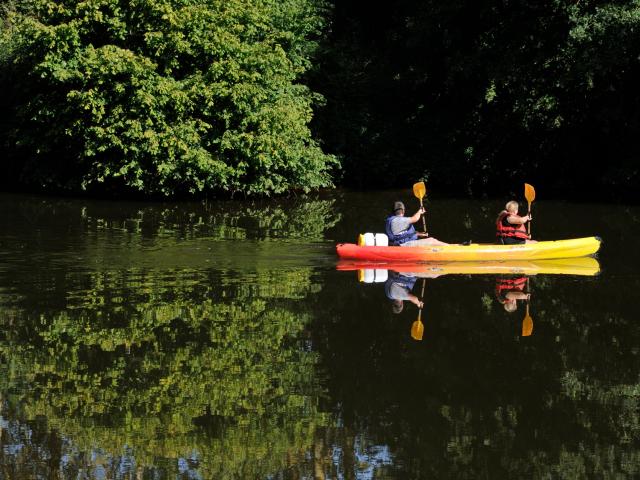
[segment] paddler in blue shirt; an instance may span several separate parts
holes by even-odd
[[[386,218],[385,229],[390,245],[409,246],[418,246],[449,245],[438,240],[425,232],[417,232],[413,225],[419,220],[426,210],[422,206],[412,217],[405,217],[405,208],[403,202],[397,200],[393,205],[393,214]]]

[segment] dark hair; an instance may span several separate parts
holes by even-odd
[[[402,312],[404,304],[403,300],[395,299],[392,302],[392,311],[394,314],[398,314]]]
[[[405,206],[404,206],[403,202],[399,201],[395,201],[393,205],[393,211],[394,215],[398,210],[405,210]]]

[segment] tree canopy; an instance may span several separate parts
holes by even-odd
[[[545,185],[546,192],[565,197],[577,191],[600,198],[616,195],[636,196],[639,177],[637,136],[640,129],[640,61],[640,1],[533,2],[528,0],[505,1],[451,2],[403,0],[372,9],[364,1],[335,2],[334,24],[323,47],[314,85],[327,99],[327,106],[321,110],[314,123],[321,139],[343,158],[344,183],[359,187],[405,186],[422,177],[450,195],[478,194],[501,195],[515,183],[521,185],[523,180]],[[597,165],[597,175],[593,176],[592,164]]]
[[[6,2],[0,32],[0,144],[5,161],[0,170],[6,185],[27,184],[34,188],[151,195],[265,195],[320,188],[336,183],[357,188],[398,187],[424,178],[451,195],[479,194],[504,195],[505,184],[543,183],[548,195],[584,194],[587,183],[589,197],[637,197],[640,114],[640,2],[636,0],[561,2],[506,1],[452,2],[401,0],[377,8],[360,0],[228,0],[78,0]],[[586,166],[597,164],[597,176]]]
[[[96,191],[120,190],[165,195],[204,193],[274,194],[297,189],[305,190],[331,185],[330,171],[336,160],[322,152],[308,129],[313,103],[320,99],[297,80],[309,68],[311,54],[324,22],[324,3],[314,0],[262,0],[249,2],[238,0],[106,0],[69,1],[27,0],[6,10],[0,37],[0,84],[6,96],[1,107],[5,118],[0,133],[11,159],[3,167],[6,176],[43,187]]]

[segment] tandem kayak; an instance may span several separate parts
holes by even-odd
[[[454,244],[439,246],[363,246],[347,243],[338,244],[336,248],[338,256],[343,259],[366,261],[384,262],[483,261],[556,259],[587,256],[594,254],[600,249],[602,239],[594,236],[582,238],[512,245],[486,244],[472,244],[468,245]]]
[[[359,271],[361,279],[367,278],[366,273],[371,270],[377,273],[381,270],[391,270],[401,273],[408,273],[418,277],[433,278],[444,275],[474,274],[487,275],[528,275],[547,274],[593,276],[600,274],[600,266],[598,260],[590,256],[558,259],[532,260],[459,262],[422,262],[418,263],[404,262],[372,262],[345,260],[340,260],[335,269],[342,271]]]

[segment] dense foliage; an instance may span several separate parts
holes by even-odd
[[[458,196],[469,192],[499,195],[527,180],[565,197],[570,193],[590,195],[637,194],[640,149],[635,139],[640,131],[640,1],[621,1],[537,2],[526,0],[507,1],[453,2],[403,0],[386,4],[384,8],[371,8],[365,1],[336,2],[334,21],[314,82],[328,102],[315,125],[327,145],[344,158],[344,183],[360,187],[405,186],[420,177],[428,179],[436,190]]]
[[[312,104],[319,98],[297,80],[310,67],[310,56],[323,24],[323,2],[312,0],[139,0],[135,1],[107,0],[67,1],[27,0],[6,8],[0,36],[0,87],[2,91],[0,134],[7,157],[2,168],[3,178],[44,187],[76,190],[142,192],[148,194],[222,193],[267,194],[297,189],[307,190],[331,184],[330,171],[336,160],[322,152],[308,130]]]
[[[153,194],[268,194],[329,186],[335,181],[362,188],[405,186],[422,177],[438,190],[458,196],[469,193],[502,196],[524,180],[543,186],[546,195],[617,196],[637,197],[640,115],[640,0],[533,1],[529,0],[462,2],[400,0],[378,8],[360,0],[249,0],[96,0],[74,1],[27,0],[5,3],[0,30],[0,147],[5,159],[0,170],[6,185],[20,182],[38,188]],[[597,176],[585,165],[597,164]]]

